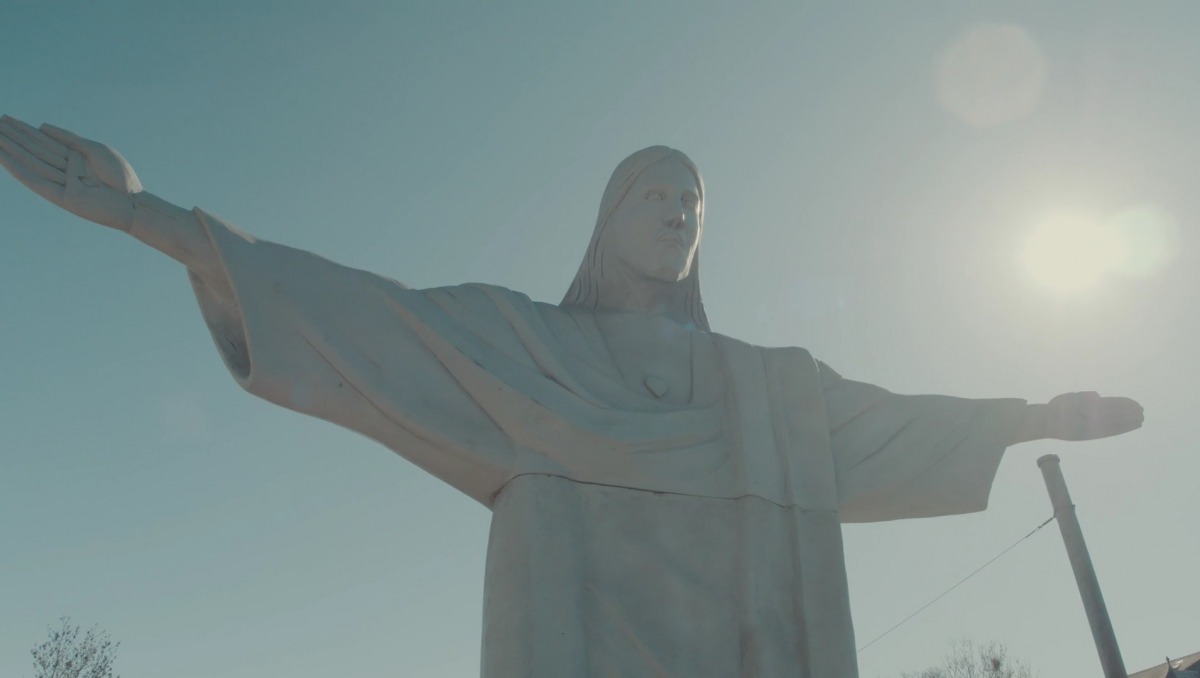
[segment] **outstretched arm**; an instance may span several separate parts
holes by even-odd
[[[858,522],[952,514],[985,509],[993,477],[1006,447],[1017,443],[1046,438],[1087,440],[1125,433],[1141,426],[1142,407],[1128,398],[1106,398],[1094,393],[1071,393],[1058,396],[1045,404],[1031,405],[1019,399],[972,399],[933,395],[899,395],[870,384],[844,379],[822,362],[819,368],[837,478],[839,505],[843,522]]]
[[[1102,397],[1097,392],[1062,393],[1046,404],[1028,405],[1019,429],[1014,431],[1009,444],[1014,444],[1047,438],[1074,441],[1090,440],[1122,434],[1139,428],[1143,422],[1142,406],[1132,399],[1120,397]]]
[[[129,234],[180,262],[206,280],[212,280],[216,254],[193,213],[145,191],[133,169],[118,152],[109,147],[48,124],[36,128],[7,115],[0,117],[0,164],[27,187],[49,201],[83,218]]]

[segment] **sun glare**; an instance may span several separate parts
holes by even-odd
[[[1155,273],[1173,258],[1176,251],[1178,228],[1170,214],[1152,205],[1137,205],[1120,211],[1104,219],[1061,215],[1042,221],[1026,238],[1021,255],[1028,272],[1038,282],[1061,294],[1081,292],[1093,287],[1104,278],[1111,275],[1146,277]]]
[[[1080,292],[1092,287],[1106,274],[1122,261],[1122,244],[1115,231],[1103,227],[1097,220],[1076,216],[1061,216],[1045,220],[1025,240],[1022,257],[1029,272],[1035,280],[1060,293]]]

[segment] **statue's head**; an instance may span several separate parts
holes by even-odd
[[[673,314],[705,330],[709,329],[700,294],[698,253],[703,221],[703,181],[694,163],[682,152],[663,146],[653,146],[635,152],[620,163],[614,171],[603,194],[595,228],[585,257],[562,303],[595,309],[621,307],[620,301],[605,297],[627,293],[630,285],[653,287],[665,291]]]

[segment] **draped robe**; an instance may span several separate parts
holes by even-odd
[[[501,287],[475,285],[419,290],[288,247],[254,239],[200,210],[195,211],[218,254],[226,286],[191,275],[203,315],[231,375],[248,391],[273,403],[330,421],[371,437],[493,511],[485,575],[482,676],[794,676],[850,678],[858,674],[839,524],[983,510],[1006,439],[1019,420],[1025,401],[900,395],[842,377],[800,348],[759,348],[722,335],[700,333],[716,347],[717,370],[693,370],[694,378],[716,373],[718,398],[711,402],[668,404],[623,382],[590,310],[539,303]]]

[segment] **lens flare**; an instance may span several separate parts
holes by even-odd
[[[1122,244],[1122,258],[1113,266],[1116,273],[1134,277],[1147,277],[1159,271],[1174,258],[1177,253],[1179,230],[1178,224],[1170,213],[1152,204],[1141,204],[1121,210],[1108,219],[1105,225]]]
[[[968,30],[952,42],[942,55],[938,66],[937,81],[939,99],[948,111],[966,124],[977,127],[990,127],[1023,117],[1036,109],[1045,88],[1047,76],[1046,61],[1040,48],[1028,32],[1019,26],[1003,24],[982,24]]]

